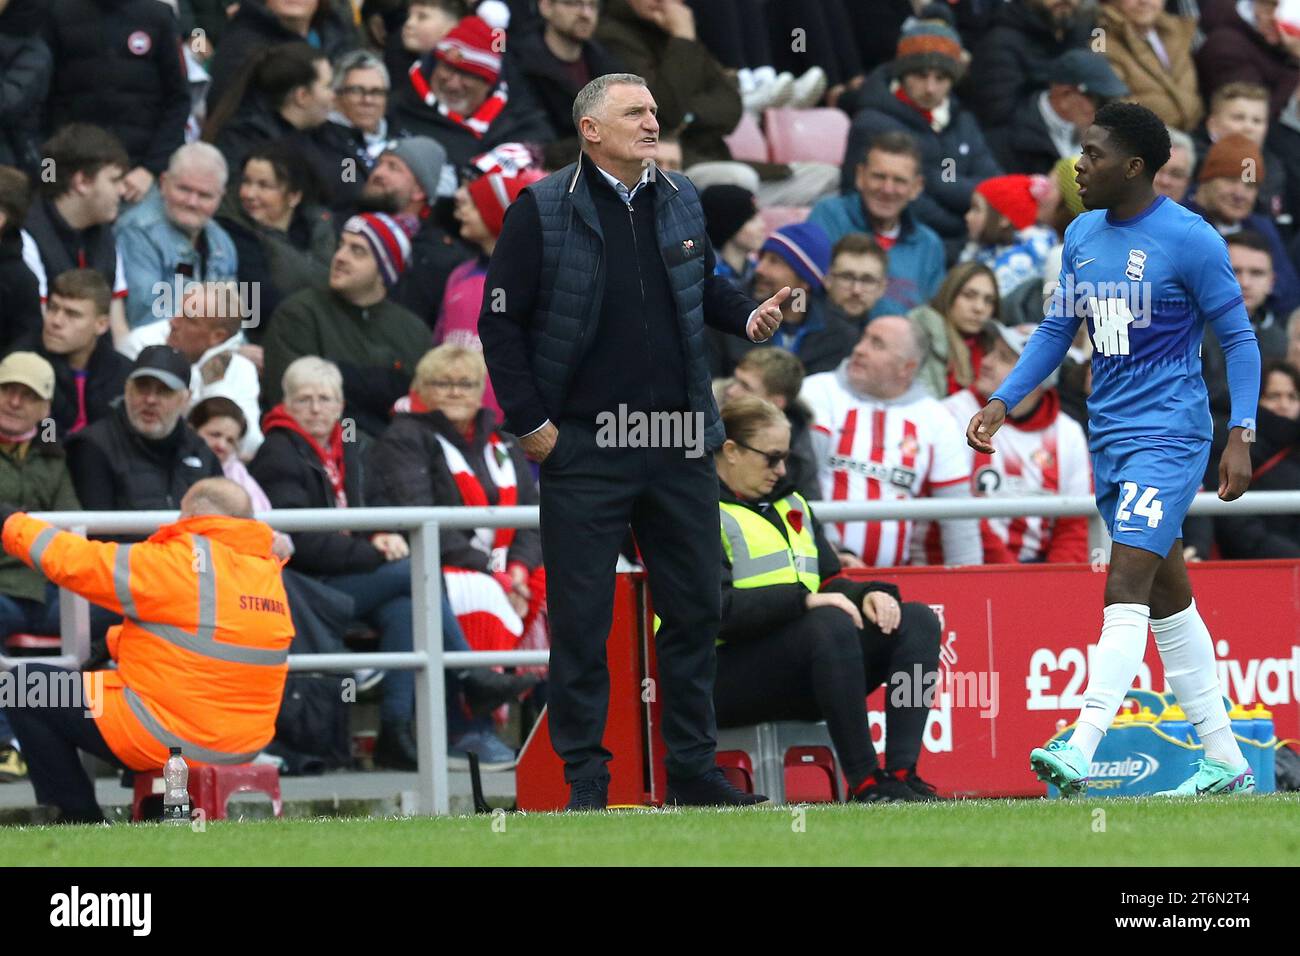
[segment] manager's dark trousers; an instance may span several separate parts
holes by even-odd
[[[655,639],[668,775],[679,778],[697,777],[715,766],[715,719],[712,696],[716,665],[715,642],[720,621],[721,565],[718,507],[719,485],[711,452],[687,459],[682,449],[597,447],[594,427],[565,420],[559,426],[559,440],[540,468],[540,517],[551,637],[549,723],[553,746],[564,762],[566,782],[604,776],[611,754],[602,744],[609,699],[606,641],[611,625],[617,556],[630,523],[646,566],[653,607],[663,621]]]

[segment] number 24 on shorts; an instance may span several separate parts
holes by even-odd
[[[1162,505],[1156,496],[1160,493],[1158,488],[1148,486],[1143,490],[1132,510],[1129,510],[1129,506],[1138,494],[1138,485],[1133,482],[1123,482],[1121,486],[1124,493],[1115,517],[1120,521],[1126,521],[1134,515],[1146,518],[1148,528],[1157,528],[1163,514]]]

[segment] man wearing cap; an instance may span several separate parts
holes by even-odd
[[[281,401],[281,378],[291,361],[310,354],[335,362],[342,371],[345,403],[344,418],[352,418],[365,433],[377,436],[386,427],[393,403],[407,393],[416,364],[431,344],[431,330],[416,315],[389,300],[389,294],[409,261],[411,249],[406,226],[395,217],[380,213],[362,213],[347,220],[331,263],[328,286],[304,289],[289,298],[276,310],[264,341],[265,367],[262,382],[263,405],[273,406]]]
[[[405,82],[400,84],[389,113],[390,121],[410,133],[429,136],[442,144],[453,167],[466,166],[474,155],[505,142],[546,142],[552,137],[544,117],[527,98],[507,89],[501,81],[502,59],[505,48],[505,30],[491,27],[476,15],[463,18],[439,43],[432,54],[413,66]]]
[[[1096,17],[1093,5],[1082,0],[1008,0],[993,14],[991,26],[976,47],[962,95],[978,116],[985,131],[1013,124],[1025,113],[1024,104],[1049,84],[1052,63],[1069,49],[1089,49]]]
[[[1197,175],[1197,186],[1192,199],[1183,205],[1199,214],[1224,236],[1246,229],[1253,230],[1264,237],[1271,250],[1274,274],[1274,295],[1279,311],[1284,315],[1300,304],[1300,279],[1275,226],[1268,216],[1255,211],[1261,183],[1265,181],[1266,169],[1261,146],[1242,134],[1231,134],[1220,139],[1211,147]]]
[[[64,450],[52,434],[42,434],[42,422],[48,418],[55,387],[55,372],[48,362],[33,352],[15,351],[0,361],[0,501],[27,511],[75,511],[81,509],[67,469]],[[0,641],[17,632],[54,635],[59,633],[58,589],[16,558],[0,554]],[[0,780],[18,778],[26,772],[23,759],[13,743],[14,735],[5,715],[0,711]]]
[[[763,343],[753,343],[712,330],[711,343],[724,351],[718,362],[722,375],[729,375],[743,355],[755,348],[780,347],[799,357],[808,375],[833,369],[850,353],[857,340],[857,331],[827,307],[824,282],[830,261],[831,246],[822,228],[812,223],[805,222],[786,226],[773,233],[762,245],[752,284],[752,295],[761,302],[787,286],[793,291],[782,307],[782,324],[773,336]]]
[[[446,150],[437,141],[426,136],[411,136],[394,141],[380,157],[362,190],[362,205],[370,210],[411,217],[419,226],[411,240],[411,260],[390,294],[390,300],[408,309],[432,328],[435,322],[447,279],[454,268],[472,256],[471,250],[442,228],[434,214],[434,204],[443,188],[455,185],[454,172],[448,164]]]
[[[200,479],[223,475],[221,465],[202,439],[185,423],[183,416],[189,402],[190,363],[180,352],[164,344],[145,348],[132,365],[124,388],[124,398],[105,418],[71,436],[68,441],[68,464],[79,499],[88,511],[176,510],[187,490]]]
[[[840,185],[845,192],[853,189],[854,173],[872,139],[889,130],[904,130],[913,136],[922,152],[925,189],[913,205],[917,217],[947,241],[958,242],[966,235],[963,220],[973,188],[980,181],[1001,173],[974,115],[951,91],[965,73],[968,56],[942,7],[930,7],[921,14],[934,19],[910,19],[902,30],[894,60],[875,69],[860,88],[843,93],[836,105],[853,116]]]
[[[992,178],[980,183],[973,194],[966,218],[969,240],[958,261],[978,261],[993,269],[1000,296],[1006,297],[1029,279],[1041,279],[1048,252],[1057,242],[1057,235],[1050,227],[1037,225],[1039,198],[1050,188],[1046,178],[1015,174]]]
[[[1051,64],[1049,86],[1027,100],[1023,108],[1007,126],[989,130],[989,139],[998,153],[1004,168],[1020,173],[1048,174],[1059,159],[1076,157],[1080,154],[1082,133],[1091,125],[1098,109],[1108,101],[1128,95],[1129,91],[1103,55],[1083,49],[1069,50]]]
[[[995,454],[975,453],[971,477],[972,496],[1087,495],[1092,493],[1090,456],[1083,428],[1062,411],[1054,373],[1009,412],[1005,425],[994,438]],[[985,564],[1089,561],[1087,517],[1050,517],[1026,516],[980,520]],[[984,406],[1012,369],[1035,326],[1028,324],[1010,327],[993,320],[983,330],[983,358],[972,385],[940,401],[961,427]],[[943,563],[937,527],[932,534],[923,535],[929,564]]]
[[[526,188],[508,211],[489,266],[479,332],[497,397],[526,454],[541,463],[540,508],[552,642],[549,702],[550,740],[563,761],[573,810],[605,809],[611,756],[601,743],[610,699],[605,644],[612,619],[616,560],[630,524],[648,570],[650,593],[663,625],[655,636],[670,803],[740,805],[765,799],[736,791],[716,767],[716,721],[711,698],[721,603],[716,474],[711,453],[725,437],[711,390],[704,338],[706,324],[759,342],[778,328],[788,287],[758,306],[714,272],[715,258],[695,187],[688,178],[655,167],[659,129],[656,101],[639,75],[611,74],[591,80],[574,101],[573,120],[584,147],[579,161]],[[677,435],[648,447],[628,429],[611,437],[599,423],[617,415],[678,425]]]

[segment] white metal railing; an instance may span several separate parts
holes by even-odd
[[[538,507],[468,507],[320,509],[287,509],[257,514],[271,526],[281,531],[404,531],[409,535],[413,613],[413,651],[399,652],[289,655],[289,670],[348,672],[361,668],[416,671],[416,734],[418,749],[418,814],[449,814],[447,747],[445,717],[445,668],[547,665],[549,651],[444,652],[442,646],[442,614],[439,528],[509,527],[528,529],[539,527]],[[1037,496],[850,502],[814,502],[818,518],[829,521],[868,520],[934,520],[1026,516],[1067,517],[1096,515],[1097,509],[1092,496]],[[68,512],[36,514],[55,525],[84,535],[147,535],[177,518],[177,512]],[[14,659],[0,656],[0,670],[36,660],[76,668],[89,657],[89,608],[85,600],[63,590],[60,601],[62,656]],[[1192,515],[1300,514],[1300,491],[1292,492],[1249,492],[1236,502],[1222,502],[1212,493],[1198,494],[1191,508]]]

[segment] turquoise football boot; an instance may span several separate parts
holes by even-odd
[[[1197,761],[1198,769],[1194,775],[1175,789],[1157,792],[1155,796],[1175,797],[1223,794],[1240,795],[1253,794],[1256,789],[1256,779],[1253,769],[1248,765],[1241,769],[1234,769],[1219,761],[1211,759],[1202,759]]]
[[[1064,739],[1057,739],[1050,742],[1046,748],[1036,748],[1031,751],[1030,764],[1040,781],[1057,787],[1063,797],[1070,797],[1086,793],[1090,768],[1089,763],[1078,748]]]

